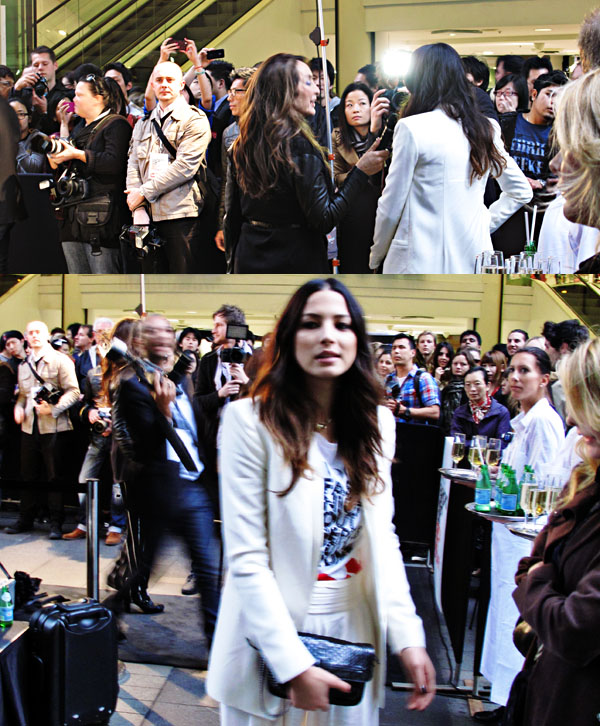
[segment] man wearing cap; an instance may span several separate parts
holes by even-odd
[[[42,481],[51,482],[57,480],[57,465],[61,460],[61,449],[67,444],[68,434],[72,426],[67,410],[78,401],[80,393],[73,363],[69,357],[53,349],[49,343],[49,332],[46,324],[40,321],[33,321],[27,324],[25,336],[31,352],[18,369],[18,380],[19,394],[14,410],[14,420],[21,428],[21,477],[24,482]],[[31,489],[22,489],[19,518],[15,524],[4,531],[8,534],[18,534],[32,529],[37,507],[43,498],[39,493]],[[50,513],[50,539],[60,539],[62,535],[63,505],[63,493],[54,491],[47,494]],[[53,401],[53,392],[59,398],[54,402],[48,402],[48,393]]]

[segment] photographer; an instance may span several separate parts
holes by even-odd
[[[33,108],[33,126],[44,133],[51,134],[59,131],[59,124],[55,117],[57,106],[62,99],[73,95],[61,83],[56,80],[56,71],[58,67],[55,54],[48,46],[39,46],[31,51],[30,57],[31,65],[25,69],[14,85],[13,96],[29,99]]]
[[[114,480],[110,458],[112,445],[111,406],[102,389],[102,362],[110,344],[113,323],[107,318],[98,318],[94,323],[94,334],[95,344],[77,358],[75,365],[77,373],[84,372],[80,386],[83,394],[79,416],[82,423],[86,428],[89,442],[79,475],[79,483],[84,485],[88,479],[96,478],[100,484],[101,522],[107,521],[110,508],[110,522],[105,540],[105,545],[112,546],[120,544],[122,529],[125,525],[125,518],[122,512],[113,511],[111,504],[111,493]],[[85,498],[81,497],[77,528],[61,536],[65,540],[85,539],[87,530]]]
[[[48,162],[45,155],[39,151],[35,151],[32,147],[40,133],[31,128],[32,114],[31,108],[23,98],[12,98],[9,103],[17,116],[19,122],[20,138],[18,145],[16,160],[17,168],[17,173],[21,174],[26,173],[39,174],[48,172]]]
[[[67,459],[66,450],[72,425],[67,410],[77,402],[80,394],[73,363],[67,355],[56,351],[50,346],[48,329],[44,322],[32,321],[26,327],[26,339],[31,351],[26,360],[18,367],[18,382],[19,394],[14,410],[14,420],[21,428],[21,476],[24,482],[45,481],[51,484],[58,478],[58,464]],[[32,529],[36,510],[43,497],[38,492],[25,488],[21,495],[19,518],[16,524],[5,529],[6,534],[18,534]],[[62,535],[63,507],[63,492],[52,491],[47,495],[50,512],[50,539],[60,539]]]
[[[373,143],[382,130],[382,119],[390,110],[390,100],[384,95],[384,90],[379,90],[373,94],[369,87],[361,83],[352,83],[345,88],[340,103],[339,126],[332,131],[332,145],[334,157],[334,175],[336,186],[341,189],[347,176],[360,159]],[[338,254],[340,261],[340,271],[344,273],[370,273],[369,264],[369,255],[373,237],[378,199],[381,194],[382,182],[381,173],[369,176],[369,182],[357,202],[339,222],[337,231]]]
[[[128,147],[132,130],[125,117],[117,112],[123,105],[121,92],[115,80],[88,75],[76,85],[74,111],[84,122],[75,128],[68,142],[61,139],[62,150],[48,155],[51,167],[67,164],[56,189],[61,192],[64,217],[61,233],[62,246],[70,273],[118,273],[122,270],[119,246],[119,234],[122,226],[128,222],[129,216],[124,194]]]

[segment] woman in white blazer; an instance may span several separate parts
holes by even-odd
[[[421,47],[414,52],[406,84],[412,95],[394,131],[392,161],[384,190],[378,205],[373,245],[371,249],[370,268],[377,269],[383,261],[383,273],[473,273],[477,253],[493,249],[490,234],[532,197],[532,191],[525,177],[503,147],[499,124],[486,118],[478,108],[459,56],[451,46],[439,43]],[[484,190],[489,173],[496,178],[502,191],[500,198],[487,209],[484,204]]]
[[[395,449],[395,423],[388,409],[378,405],[381,390],[373,370],[362,311],[348,290],[335,279],[309,281],[294,294],[280,319],[252,392],[254,397],[231,403],[223,414],[220,460],[222,511],[227,572],[209,667],[207,691],[221,703],[221,726],[257,726],[283,720],[281,713],[287,702],[271,695],[264,684],[258,657],[259,650],[278,681],[289,684],[290,711],[285,715],[285,724],[300,724],[308,711],[308,724],[375,726],[383,700],[386,642],[399,657],[415,686],[408,708],[423,709],[431,702],[435,688],[435,672],[425,650],[425,635],[411,598],[397,538],[391,521],[393,512],[390,466]],[[329,688],[348,689],[345,683],[318,666],[299,638],[298,630],[374,644],[380,661],[359,705],[351,707],[329,706]]]

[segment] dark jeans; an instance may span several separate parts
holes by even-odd
[[[24,482],[47,481],[50,485],[58,480],[57,462],[61,461],[66,454],[71,432],[63,432],[47,434],[40,434],[36,424],[34,424],[33,434],[21,433],[21,476]],[[50,517],[52,525],[61,526],[64,516],[62,491],[41,492],[28,489],[24,489],[21,495],[20,506],[20,520],[28,525],[32,524],[38,507],[44,504],[46,497],[50,513]]]
[[[199,217],[190,217],[154,222],[160,237],[165,243],[162,249],[165,257],[165,269],[157,270],[161,272],[179,274],[194,273],[198,271],[198,259],[200,239],[199,230]]]
[[[140,560],[130,584],[146,586],[157,554],[160,541],[167,528],[184,539],[189,551],[200,590],[200,605],[208,648],[211,644],[215,626],[220,596],[220,545],[214,521],[215,510],[201,476],[196,482],[179,478],[179,466],[171,462],[144,471],[132,484],[126,487],[126,504],[134,517],[140,516]]]
[[[220,593],[219,569],[220,565],[220,542],[217,535],[214,519],[215,513],[212,503],[205,487],[200,480],[194,481],[180,479],[180,504],[174,531],[181,534],[189,550],[192,563],[192,571],[196,577],[200,594],[205,634],[210,644],[213,637],[219,603]]]

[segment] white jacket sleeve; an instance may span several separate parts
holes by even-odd
[[[245,629],[238,637],[247,639],[259,649],[279,682],[287,682],[313,665],[315,661],[298,637],[296,628],[271,569],[268,536],[268,503],[267,484],[268,446],[264,429],[260,431],[257,417],[248,406],[248,401],[240,401],[229,405],[224,409],[222,425],[222,443],[219,460],[224,545],[228,564],[228,575],[234,584],[239,600],[243,605]]]
[[[412,183],[414,172],[419,156],[419,150],[415,139],[407,125],[400,120],[397,124],[394,133],[392,155],[392,160],[383,193],[378,203],[373,244],[371,248],[369,265],[371,269],[376,269],[386,257],[402,216]]]
[[[399,542],[392,520],[395,510],[392,492],[391,469],[391,462],[395,454],[395,430],[396,426],[392,413],[387,409],[379,407],[380,426],[382,431],[384,460],[388,462],[380,473],[385,483],[385,490],[375,497],[374,501],[378,525],[377,530],[382,535],[382,566],[377,573],[384,587],[380,590],[384,593],[383,610],[387,617],[387,638],[391,651],[398,654],[406,647],[425,647],[425,635],[421,619],[416,613],[407,579]]]
[[[508,219],[533,197],[533,191],[525,176],[514,160],[506,151],[501,136],[500,128],[497,122],[490,120],[494,131],[494,144],[505,160],[507,165],[496,180],[500,186],[501,192],[500,198],[489,207],[490,216],[490,233],[495,231]]]

